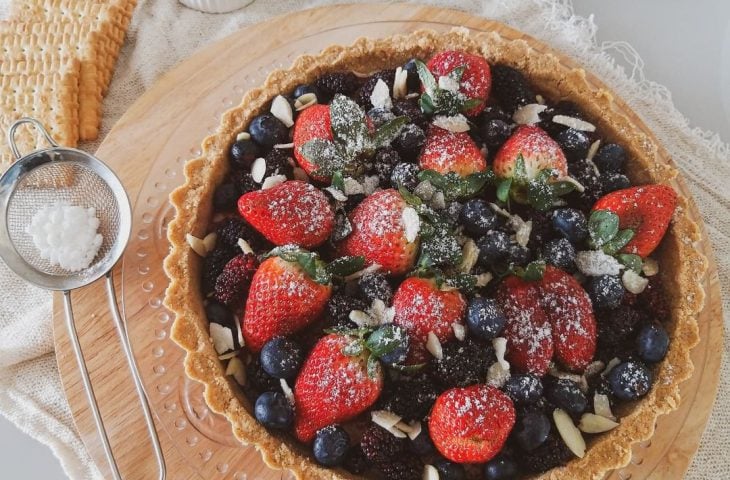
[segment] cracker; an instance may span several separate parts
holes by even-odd
[[[73,61],[50,73],[0,75],[0,137],[4,140],[0,144],[0,171],[4,172],[16,160],[7,141],[7,133],[12,123],[22,117],[31,117],[40,121],[59,145],[73,147],[77,145],[79,137],[78,126],[78,90],[80,71],[79,61]],[[19,128],[14,138],[22,156],[35,150],[48,147],[43,137],[30,126],[24,125]],[[37,186],[53,187],[68,186],[73,182],[73,174],[69,171],[65,177],[41,178]]]
[[[101,81],[97,72],[96,63],[99,39],[99,34],[92,32],[84,41],[68,34],[57,35],[48,33],[38,35],[10,32],[0,32],[0,43],[2,50],[2,60],[0,60],[0,74],[11,74],[15,73],[28,75],[54,72],[54,65],[69,63],[70,59],[78,58],[80,62],[79,93],[79,132],[81,140],[92,140],[97,137],[101,116],[102,94]]]
[[[11,19],[16,22],[39,23],[55,24],[69,22],[88,25],[92,31],[98,32],[105,40],[99,60],[99,68],[102,80],[102,93],[106,94],[112,77],[115,63],[124,40],[131,17],[136,4],[136,0],[114,0],[105,2],[97,1],[92,2],[81,0],[16,0],[11,5]]]

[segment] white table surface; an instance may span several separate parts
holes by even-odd
[[[646,77],[668,87],[678,108],[689,118],[691,125],[718,132],[725,141],[730,141],[730,3],[725,0],[666,1],[658,0],[645,1],[629,0],[573,0],[576,13],[584,16],[594,14],[599,27],[598,41],[626,40],[642,55]],[[46,447],[26,436],[12,424],[0,417],[0,461],[3,479],[62,479],[64,475],[57,460]]]

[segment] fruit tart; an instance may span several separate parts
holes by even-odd
[[[629,462],[632,444],[651,437],[657,416],[675,409],[679,402],[678,384],[693,372],[689,352],[698,340],[697,315],[702,308],[705,259],[692,247],[700,232],[688,214],[688,202],[671,187],[676,171],[658,159],[658,148],[617,108],[610,93],[590,86],[583,71],[564,67],[555,56],[534,51],[524,42],[458,30],[447,33],[427,31],[329,48],[315,56],[301,56],[289,70],[273,72],[261,87],[245,94],[241,105],[225,114],[218,132],[204,141],[202,156],[186,164],[186,182],[170,196],[177,212],[168,229],[172,250],[164,265],[170,281],[165,303],[176,315],[172,338],[186,350],[186,374],[203,383],[209,408],[227,417],[239,441],[256,445],[270,466],[290,469],[300,478],[349,478],[418,479],[597,478]]]

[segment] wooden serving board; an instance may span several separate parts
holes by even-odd
[[[203,50],[168,73],[126,112],[96,153],[120,175],[134,205],[133,234],[122,264],[116,267],[116,278],[132,344],[153,409],[168,468],[168,479],[278,479],[289,475],[266,468],[255,449],[237,444],[226,421],[207,410],[200,386],[184,377],[181,350],[168,338],[172,317],[161,305],[167,283],[161,266],[168,249],[164,230],[172,210],[167,201],[169,191],[182,182],[182,164],[199,153],[199,142],[217,127],[221,113],[238,102],[245,90],[261,83],[269,70],[288,66],[298,54],[314,53],[331,44],[347,44],[364,35],[379,37],[426,27],[441,31],[460,25],[476,30],[496,30],[505,38],[525,39],[537,50],[554,53],[550,48],[505,25],[453,10],[398,4],[333,6],[298,12],[249,27]],[[691,352],[696,369],[694,376],[681,386],[683,402],[679,410],[660,419],[654,438],[635,448],[632,464],[609,478],[659,479],[682,478],[697,447],[715,398],[723,343],[723,331],[719,284],[713,252],[706,238],[697,247],[710,259],[710,269],[704,283],[708,301],[700,319],[701,344]],[[127,479],[156,479],[156,468],[134,391],[108,310],[102,282],[73,293],[78,330],[100,406],[123,476]],[[88,408],[63,321],[62,304],[58,296],[54,304],[54,331],[59,369],[78,430],[101,470],[110,475]],[[639,129],[647,128],[621,101],[618,107],[628,112]],[[673,186],[689,197],[685,183],[679,178]],[[558,54],[567,67],[577,66],[571,59]],[[602,84],[596,77],[588,77],[596,87]],[[692,205],[694,218],[701,218]]]

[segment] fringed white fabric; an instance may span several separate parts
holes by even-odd
[[[639,114],[671,154],[688,182],[703,216],[716,251],[724,297],[725,325],[730,325],[730,201],[730,146],[715,133],[690,126],[686,118],[673,105],[670,92],[663,86],[645,78],[642,59],[630,45],[624,42],[596,42],[597,25],[592,17],[575,16],[570,0],[483,1],[479,0],[431,0],[424,3],[459,9],[502,21],[539,39],[570,56],[601,78]],[[61,385],[53,353],[50,294],[23,284],[0,262],[0,291],[8,293],[0,300],[0,412],[27,433],[50,447],[59,458],[67,474],[73,479],[94,479],[101,478],[77,435]],[[244,9],[225,15],[204,14],[187,9],[173,1],[140,0],[105,104],[101,139],[130,105],[162,74],[200,48],[217,40],[244,26],[284,13],[328,3],[323,1],[256,1]],[[730,476],[730,458],[726,454],[730,441],[730,352],[726,345],[718,401],[687,479],[725,478]],[[0,0],[0,18],[4,17],[11,0]],[[87,144],[85,148],[93,149],[97,144]]]

